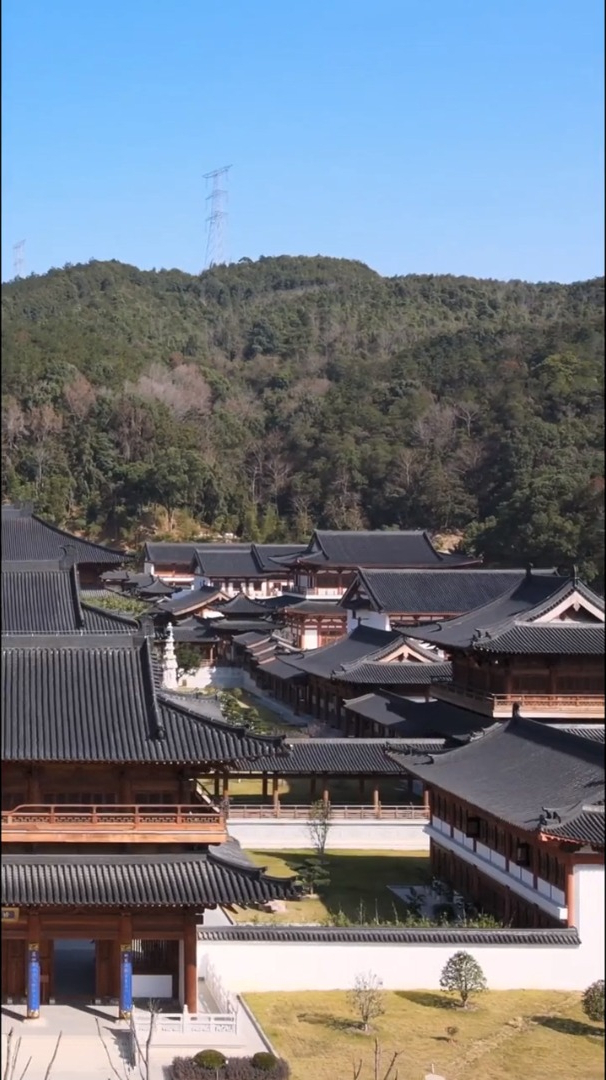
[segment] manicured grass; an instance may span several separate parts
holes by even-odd
[[[364,920],[370,923],[378,916],[384,920],[394,921],[394,910],[402,915],[402,908],[387,886],[402,885],[416,885],[428,882],[431,878],[428,855],[422,852],[376,851],[341,851],[327,853],[326,861],[330,875],[330,884],[320,890],[319,898],[287,902],[287,913],[274,915],[238,908],[234,917],[240,922],[297,923],[320,923],[342,911],[349,919],[358,920],[362,908]],[[279,852],[247,851],[250,858],[258,865],[266,867],[269,874],[275,876],[293,876],[295,870],[311,852],[289,850]]]
[[[386,1013],[376,1021],[370,1038],[355,1030],[355,1019],[344,992],[246,994],[247,1002],[279,1053],[290,1062],[293,1080],[352,1080],[354,1062],[365,1061],[360,1080],[372,1080],[373,1033],[379,1038],[383,1053],[383,1074],[394,1050],[404,1051],[398,1063],[401,1080],[420,1080],[433,1069],[448,1080],[604,1080],[604,1049],[603,1028],[587,1021],[580,1007],[580,995],[529,991],[487,993],[481,996],[474,1012],[445,1007],[447,995],[420,992],[385,992]],[[459,1028],[455,1043],[447,1042],[446,1028],[451,1025]],[[406,963],[406,952],[402,949],[402,962]]]

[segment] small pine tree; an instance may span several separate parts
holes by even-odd
[[[316,856],[312,856],[304,860],[304,862],[295,867],[295,871],[304,888],[305,893],[308,895],[315,893],[318,888],[325,887],[330,884],[330,875],[324,861]]]
[[[597,980],[588,987],[583,994],[582,1003],[582,1007],[586,1016],[593,1021],[599,1023],[603,1023],[605,1014],[605,984],[604,980]]]
[[[459,995],[462,1008],[466,1008],[468,1001],[472,994],[483,992],[487,989],[487,982],[479,963],[468,952],[458,951],[448,960],[441,974],[440,981],[440,988],[446,992],[451,992]]]

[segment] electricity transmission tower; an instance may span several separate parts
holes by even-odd
[[[227,175],[232,166],[230,165],[204,174],[204,179],[212,186],[206,201],[210,204],[210,213],[206,220],[208,228],[206,252],[204,268],[207,269],[215,265],[227,263],[226,242],[227,218]]]
[[[13,258],[14,278],[22,278],[25,265],[25,255],[24,251],[25,247],[25,240],[22,240],[13,245]]]

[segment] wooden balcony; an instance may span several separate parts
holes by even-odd
[[[605,719],[605,699],[603,694],[541,694],[517,692],[508,694],[491,694],[448,683],[435,683],[430,686],[430,695],[435,698],[495,719],[506,719],[511,717],[514,705],[518,704],[522,715],[527,719],[547,717],[557,720]]]
[[[193,804],[179,805],[124,805],[40,804],[19,806],[9,811],[2,811],[2,842],[30,843],[51,842],[154,844],[165,843],[219,844],[227,838],[226,817],[216,809]]]

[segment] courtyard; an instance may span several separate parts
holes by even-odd
[[[430,883],[429,854],[422,852],[347,850],[326,853],[325,862],[330,878],[329,884],[318,888],[318,897],[286,902],[286,912],[274,914],[237,908],[234,917],[237,922],[278,923],[322,923],[343,917],[349,921],[372,923],[376,920],[392,923],[405,912],[403,906],[389,890],[394,886],[412,886]],[[305,859],[313,855],[313,851],[289,850],[280,852],[254,850],[246,852],[255,864],[266,868],[270,876],[293,876]]]
[[[247,994],[245,999],[279,1054],[290,1062],[293,1080],[353,1080],[354,1066],[362,1059],[364,1066],[360,1080],[372,1078],[373,1036],[378,1038],[383,1054],[383,1074],[394,1051],[402,1051],[398,1071],[402,1080],[419,1080],[432,1071],[448,1080],[604,1080],[604,1028],[588,1021],[581,1010],[579,994],[530,991],[487,993],[478,998],[477,1008],[465,1012],[448,1006],[447,995],[427,992],[384,992],[385,1014],[374,1022],[374,1030],[369,1037],[359,1032],[345,992],[324,992]],[[458,1028],[453,1042],[446,1033],[448,1026]]]

